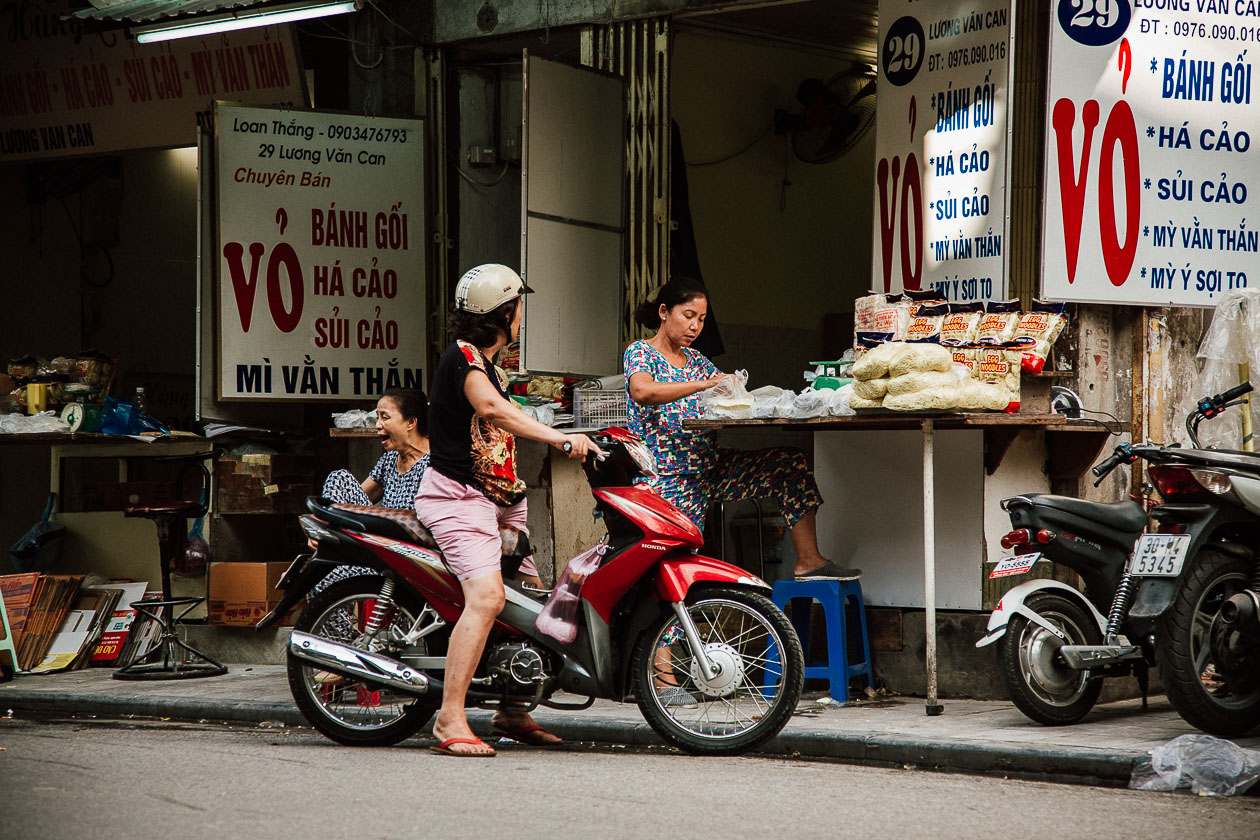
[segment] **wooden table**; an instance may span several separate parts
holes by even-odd
[[[943,710],[937,695],[936,616],[936,584],[935,467],[935,434],[936,430],[978,429],[984,434],[983,461],[986,475],[994,475],[1012,443],[1021,431],[1028,429],[1045,430],[1048,457],[1047,468],[1053,491],[1075,494],[1077,479],[1096,458],[1111,432],[1099,423],[1070,419],[1058,414],[1008,414],[992,412],[897,412],[876,409],[861,411],[852,416],[805,419],[686,420],[683,428],[699,430],[754,428],[781,428],[786,431],[877,431],[922,430],[924,598],[926,631],[927,715],[937,715]]]

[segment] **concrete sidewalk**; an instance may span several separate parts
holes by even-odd
[[[1008,702],[944,700],[944,714],[928,718],[922,698],[900,697],[838,705],[816,693],[808,695],[782,733],[763,748],[761,754],[906,765],[943,770],[1037,776],[1084,783],[1127,784],[1135,760],[1178,735],[1197,732],[1177,716],[1163,696],[1153,698],[1144,713],[1138,699],[1099,705],[1080,724],[1064,727],[1046,727],[1030,722]],[[283,665],[231,665],[226,676],[180,681],[133,682],[113,680],[109,669],[20,677],[0,685],[0,712],[120,716],[131,715],[180,719],[259,723],[270,720],[292,726],[306,725],[290,696]],[[634,705],[600,701],[582,713],[539,708],[535,713],[536,720],[567,740],[606,744],[657,745],[661,743]],[[472,712],[473,728],[483,735],[489,734],[489,712]],[[1236,741],[1249,749],[1260,749],[1259,734]]]

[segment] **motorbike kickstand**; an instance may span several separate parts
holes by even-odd
[[[1142,711],[1148,711],[1149,667],[1143,663],[1134,668],[1135,675],[1141,695],[1142,703]]]

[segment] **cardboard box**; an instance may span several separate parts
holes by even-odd
[[[313,474],[315,461],[309,456],[258,454],[219,457],[215,465],[215,512],[220,514],[303,513],[305,498],[316,492]]]
[[[208,580],[208,620],[210,624],[224,626],[253,626],[278,604],[283,593],[276,588],[289,563],[285,562],[254,563],[250,562],[214,562],[209,565]],[[280,621],[280,625],[291,625],[304,605],[302,600]]]

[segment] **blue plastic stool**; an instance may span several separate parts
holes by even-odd
[[[785,611],[789,602],[798,599],[820,602],[824,610],[827,656],[825,660],[809,660],[810,640],[810,605],[791,610],[791,618],[806,657],[805,679],[829,679],[831,697],[843,704],[849,700],[848,682],[857,677],[863,677],[869,687],[872,683],[871,661],[864,605],[860,580],[816,579],[779,580],[774,584],[772,598],[774,604]],[[862,661],[849,662],[847,611],[851,604],[855,611],[861,637]],[[779,660],[773,645],[768,657],[775,663]]]

